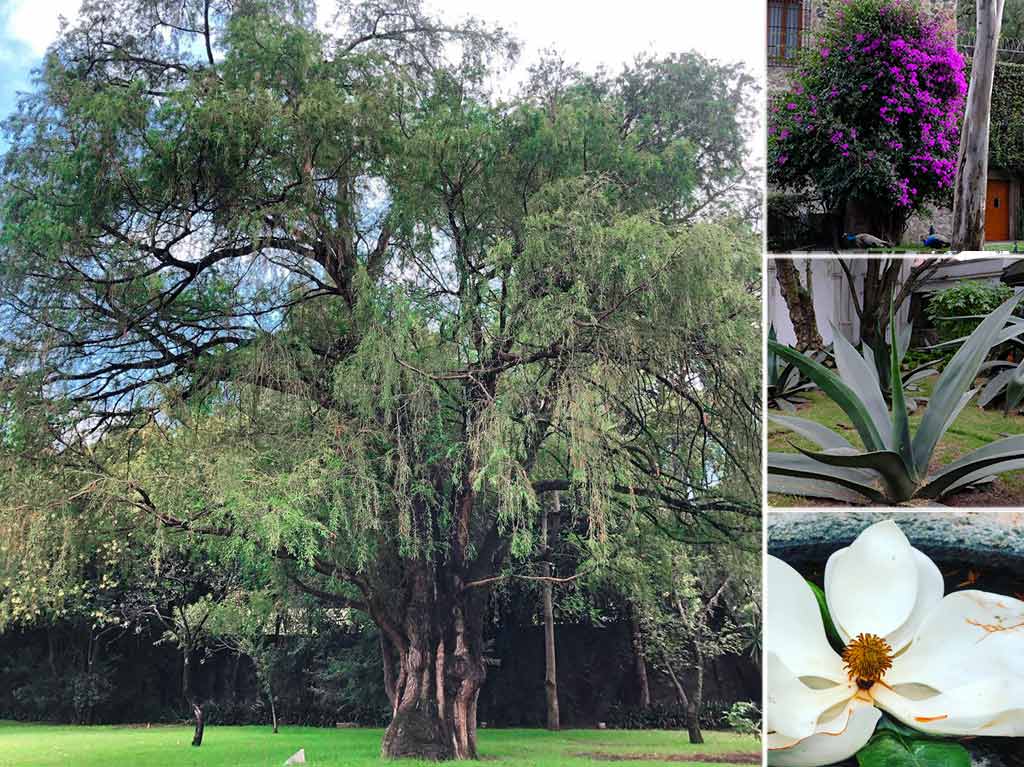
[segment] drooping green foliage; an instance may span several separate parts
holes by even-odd
[[[155,548],[203,545],[250,567],[280,559],[291,587],[366,612],[386,636],[387,653],[467,653],[440,671],[422,665],[405,685],[479,684],[485,673],[481,641],[484,586],[515,574],[532,576],[539,496],[563,492],[596,561],[637,513],[669,514],[685,535],[726,541],[758,520],[759,375],[749,361],[759,345],[759,243],[743,215],[745,114],[732,97],[751,90],[745,74],[692,55],[639,59],[617,76],[541,65],[545,89],[497,104],[484,85],[516,47],[504,33],[472,20],[454,28],[442,25],[409,0],[346,4],[330,35],[316,31],[306,7],[137,1],[115,7],[91,3],[49,53],[37,89],[8,124],[12,144],[3,176],[0,290],[5,397],[5,479],[12,487],[0,514],[22,543],[0,562],[3,571],[50,560],[83,517],[106,521],[94,536],[116,542],[130,529]],[[418,723],[385,739],[388,755],[473,756],[473,731],[450,732],[452,712],[436,713],[433,693],[406,695]],[[403,731],[427,732],[434,751],[391,741]]]

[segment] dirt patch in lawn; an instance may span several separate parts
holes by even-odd
[[[601,761],[617,762],[624,761],[696,762],[707,763],[742,764],[761,764],[761,754],[757,753],[741,752],[709,754],[700,753],[686,754],[649,754],[586,752],[576,753],[575,756]]]

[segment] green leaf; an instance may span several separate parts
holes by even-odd
[[[792,416],[784,416],[768,415],[768,420],[792,431],[815,443],[824,450],[842,449],[853,450],[853,446],[843,437],[834,431],[823,425],[811,420]]]
[[[928,407],[913,440],[913,452],[916,470],[920,476],[926,474],[931,457],[937,443],[949,425],[950,414],[957,408],[963,396],[973,382],[987,354],[1020,300],[1024,297],[1024,293],[1017,293],[988,316],[967,339],[947,365],[939,379],[930,398]]]
[[[1012,410],[1018,407],[1024,397],[1024,361],[1013,372],[1007,383],[1004,410],[1007,414]]]
[[[837,652],[841,652],[845,646],[839,634],[831,617],[827,604],[826,596],[823,590],[810,580],[805,580],[818,602],[827,638],[832,646]]]
[[[970,767],[971,763],[969,752],[959,743],[952,741],[905,737],[892,731],[884,730],[875,734],[857,754],[858,764],[862,767]]]
[[[849,454],[837,453],[814,453],[793,445],[796,450],[811,459],[833,467],[840,467],[874,471],[881,475],[891,501],[901,502],[913,498],[916,488],[916,483],[912,478],[903,459],[898,453],[888,450]]]
[[[890,437],[891,427],[889,412],[881,389],[879,375],[875,364],[870,364],[852,345],[833,323],[834,351],[840,377],[858,396],[871,418],[877,432],[882,440],[882,444],[876,447],[865,444],[869,450],[890,449],[891,445]],[[872,360],[877,361],[878,357],[872,349]]]
[[[767,488],[769,493],[837,501],[841,501],[848,504],[858,504],[863,505],[873,503],[872,499],[865,496],[858,492],[834,483],[819,478],[811,479],[769,473],[767,480]]]
[[[768,475],[779,475],[807,479],[836,484],[856,492],[879,504],[886,504],[886,499],[874,484],[878,476],[875,472],[856,468],[829,466],[805,455],[779,452],[769,452],[767,458]]]
[[[855,391],[829,369],[795,350],[775,342],[768,341],[769,349],[785,359],[791,361],[846,413],[869,450],[885,450],[885,445],[866,406]]]

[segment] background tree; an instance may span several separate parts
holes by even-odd
[[[774,258],[773,263],[775,267],[777,280],[797,337],[797,347],[803,350],[823,348],[824,344],[818,330],[813,301],[813,296],[810,290],[811,272],[809,267],[806,272],[808,284],[807,288],[801,283],[799,273],[791,258]]]
[[[268,591],[243,591],[239,590],[229,594],[215,606],[207,626],[215,647],[228,650],[238,656],[250,659],[253,664],[260,689],[265,694],[270,707],[272,729],[274,733],[278,733],[278,721],[274,693],[274,678],[277,656],[280,651],[280,641],[285,621],[285,614],[279,601]]]
[[[982,250],[984,243],[984,222],[986,201],[992,92],[1003,11],[1005,0],[977,0],[975,26],[976,34],[965,114],[962,123],[954,193],[952,232],[951,240],[954,250]]]
[[[483,87],[492,64],[515,50],[503,34],[472,20],[454,28],[427,17],[415,2],[345,4],[332,35],[314,32],[307,7],[135,1],[115,7],[89,3],[48,55],[39,86],[12,120],[4,183],[0,313],[9,330],[2,343],[6,387],[19,415],[30,412],[45,440],[15,460],[27,470],[56,461],[66,481],[33,499],[25,526],[68,499],[122,516],[126,530],[156,528],[187,551],[214,537],[224,557],[281,559],[292,582],[325,603],[366,612],[381,633],[395,708],[382,745],[386,757],[475,758],[476,703],[485,674],[483,624],[488,587],[510,577],[542,578],[534,559],[541,497],[555,491],[570,497],[597,560],[628,517],[667,512],[695,534],[726,538],[759,519],[759,383],[745,360],[759,348],[758,242],[740,211],[718,223],[729,195],[711,182],[716,171],[728,175],[746,137],[734,101],[737,71],[688,57],[644,58],[618,76],[568,77],[543,107],[526,98],[493,105]],[[664,101],[684,86],[704,100]]]
[[[930,205],[948,205],[956,174],[956,151],[966,88],[963,57],[956,50],[955,31],[923,11],[916,3],[891,3],[886,0],[855,0],[833,6],[817,40],[802,53],[790,88],[773,97],[769,108],[768,181],[782,189],[805,194],[832,218],[833,245],[837,250],[847,206],[854,203],[871,219],[871,233],[894,242],[900,239],[910,216]]]

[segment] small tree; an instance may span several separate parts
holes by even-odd
[[[966,89],[963,58],[956,50],[954,32],[909,0],[848,0],[831,13],[816,43],[804,52],[790,88],[774,98],[770,108],[768,180],[777,187],[815,195],[832,221],[834,245],[838,247],[843,217],[849,204],[856,203],[870,220],[873,233],[887,239],[899,240],[910,216],[932,204],[949,204],[955,176],[960,120]]]
[[[253,592],[238,591],[229,595],[214,611],[206,629],[214,638],[213,645],[227,650],[237,655],[247,657],[252,661],[260,689],[266,696],[270,706],[272,729],[274,734],[278,734],[278,720],[274,695],[273,674],[285,616],[273,595],[263,591]]]

